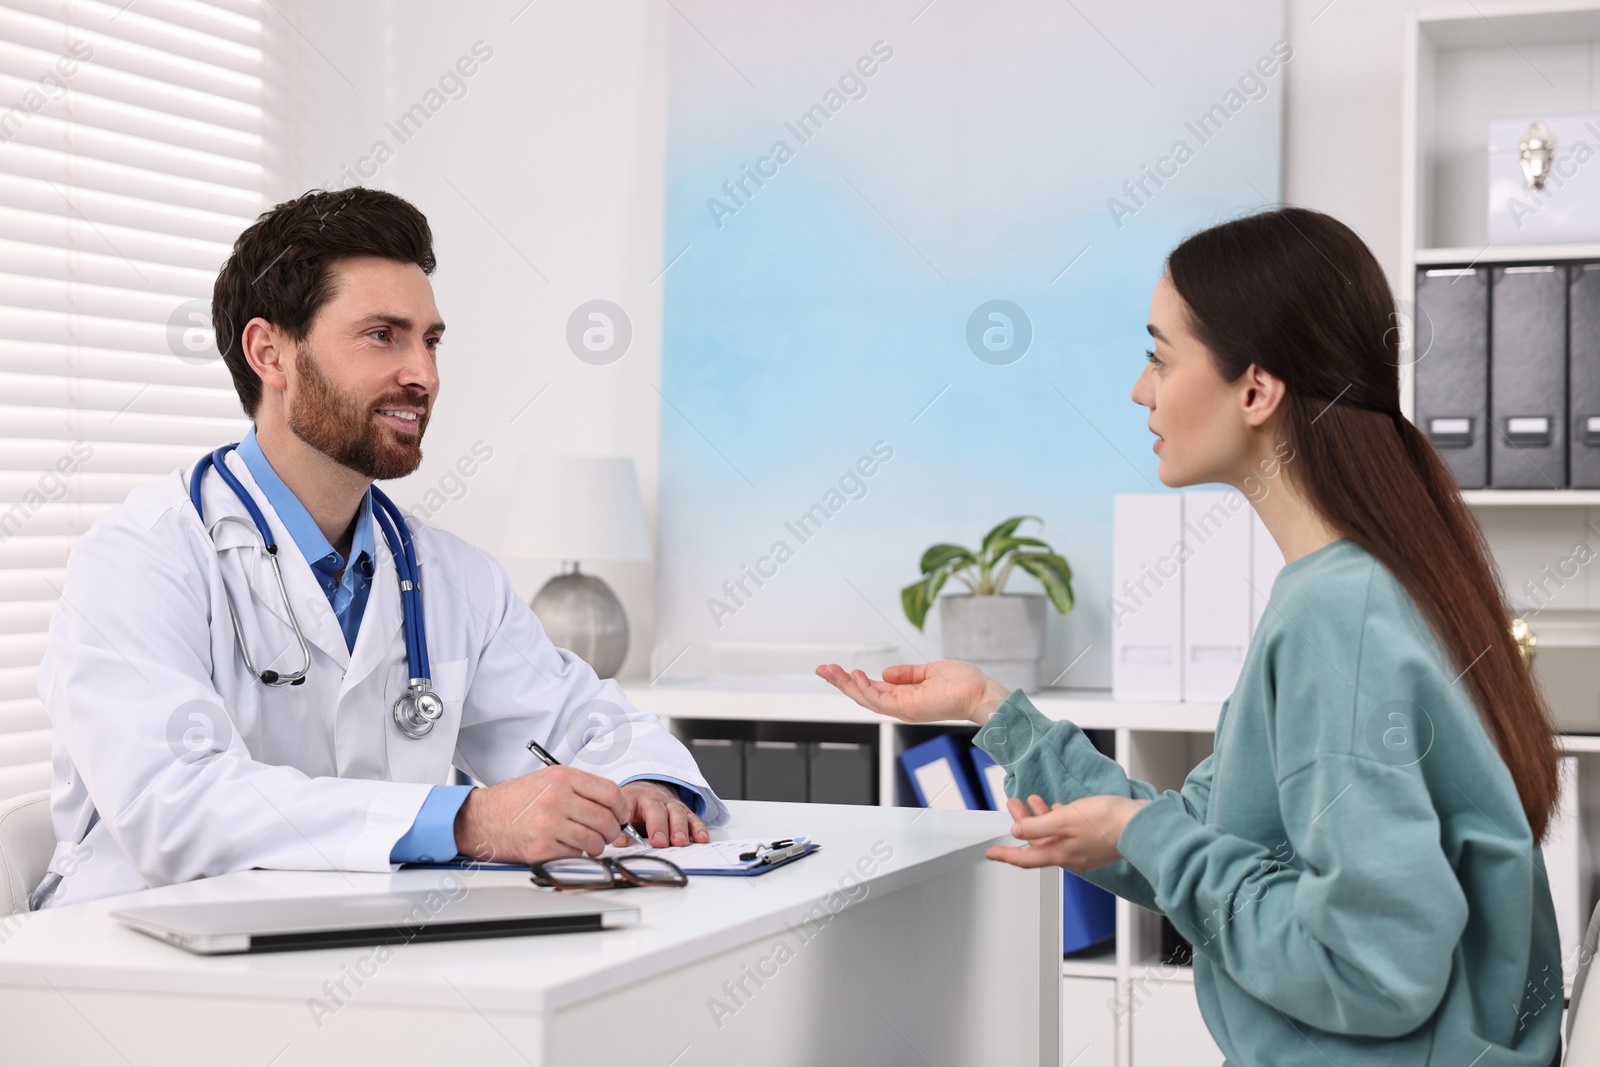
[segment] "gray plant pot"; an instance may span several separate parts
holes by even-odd
[[[943,657],[972,663],[1008,688],[1020,688],[1030,693],[1039,689],[1039,665],[1044,652],[1046,599],[1043,594],[1007,594],[987,596],[945,595],[939,601]]]

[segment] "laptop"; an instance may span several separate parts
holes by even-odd
[[[567,895],[518,886],[484,886],[471,889],[453,901],[439,890],[390,892],[318,897],[291,897],[127,907],[110,913],[124,925],[197,954],[243,953],[601,930],[637,922],[639,908],[599,899],[592,893]]]

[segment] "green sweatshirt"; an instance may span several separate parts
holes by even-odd
[[[1118,845],[1123,859],[1084,877],[1144,907],[1164,913],[1195,948],[1194,979],[1201,1014],[1231,1067],[1266,1065],[1421,1065],[1550,1067],[1558,1055],[1563,988],[1557,929],[1545,870],[1509,773],[1464,687],[1408,594],[1388,570],[1352,541],[1339,540],[1290,563],[1280,572],[1233,694],[1222,706],[1211,755],[1190,773],[1180,791],[1161,791],[1128,777],[1071,723],[1047,721],[1018,689],[979,732],[976,742],[1007,768],[1007,794],[1064,803],[1099,793],[1153,799],[1127,823]]]

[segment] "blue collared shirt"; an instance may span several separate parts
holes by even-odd
[[[345,558],[331,545],[310,514],[269,463],[260,448],[253,425],[236,450],[312,570],[330,601],[349,650],[353,647],[370,590],[376,557],[373,537],[372,494],[370,486],[358,510],[351,551],[355,564],[347,567]],[[391,850],[391,862],[447,862],[457,855],[453,820],[473,786],[435,786],[427,796],[412,825]],[[658,776],[636,776],[619,784],[647,778],[673,784],[684,801],[698,815],[704,817],[705,798],[688,783]]]
[[[350,553],[355,565],[347,567],[345,558],[332,546],[305,507],[271,466],[261,450],[253,426],[238,446],[237,451],[307,562],[329,600],[346,641],[347,649],[352,649],[369,594],[375,562],[371,493],[370,486],[358,509]]]

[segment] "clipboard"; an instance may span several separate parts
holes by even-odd
[[[807,841],[798,850],[775,860],[765,860],[741,869],[705,869],[683,868],[686,875],[697,876],[750,877],[760,876],[801,859],[819,850],[821,846],[817,843]]]
[[[768,841],[752,840],[717,841],[701,844],[660,848],[645,848],[607,849],[605,854],[614,856],[635,855],[657,856],[671,861],[690,876],[751,877],[762,875],[818,851],[821,846],[804,835]]]
[[[610,856],[641,855],[658,855],[675,863],[689,876],[752,877],[760,876],[818,851],[822,847],[804,834],[772,842],[750,841],[729,841],[655,849],[645,847],[607,848],[603,854]],[[527,864],[507,864],[459,858],[442,862],[411,862],[400,865],[404,869],[459,869],[470,868],[483,870],[527,871]],[[767,846],[751,859],[740,859],[751,846]],[[716,859],[714,863],[703,862],[708,851]],[[789,843],[775,850],[770,847],[781,842]]]

